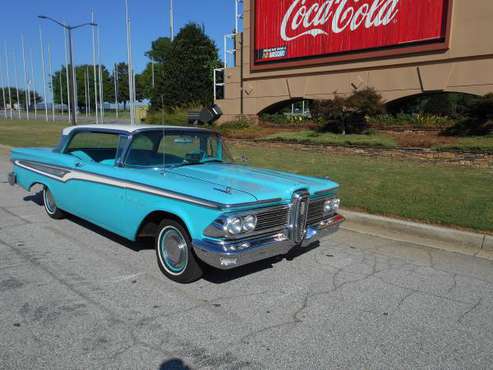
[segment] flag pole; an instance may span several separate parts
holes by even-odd
[[[28,74],[26,66],[26,59],[25,50],[24,39],[24,35],[21,35],[21,39],[22,57],[23,61],[24,79],[24,83],[25,89],[24,94],[26,110],[26,115],[28,121],[30,118],[30,90],[28,80]]]
[[[37,120],[37,108],[36,89],[35,76],[34,69],[34,65],[32,49],[30,49],[30,54],[31,74],[31,82],[33,86],[33,89],[31,90],[33,94],[33,98],[32,100],[34,107],[34,112],[35,120]]]
[[[54,89],[53,76],[52,59],[51,46],[52,45],[48,44],[48,60],[50,79],[50,86],[52,101],[52,117],[53,123],[55,120],[55,114]]]
[[[4,44],[5,54],[6,72],[8,96],[9,100],[9,106],[10,118],[13,119],[12,102],[11,89],[10,84],[10,80],[9,65],[8,56],[7,43],[5,42]]]
[[[41,58],[42,75],[43,87],[44,97],[45,117],[46,121],[49,121],[48,114],[47,96],[46,81],[45,61],[44,50],[43,42],[42,31],[41,27],[39,27],[40,42]]]
[[[21,106],[20,102],[19,85],[18,72],[17,63],[17,59],[15,53],[15,52],[11,55],[13,55],[14,71],[15,81],[16,95],[17,105],[16,109],[18,113],[18,118],[21,119],[21,112],[20,108]]]

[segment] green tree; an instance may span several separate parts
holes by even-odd
[[[0,109],[4,109],[9,104],[9,100],[7,91],[10,88],[11,94],[11,100],[13,105],[17,105],[17,97],[16,88],[14,87],[4,87],[5,95],[5,103],[3,100],[3,95],[0,89]],[[19,99],[21,108],[25,110],[26,95],[26,91],[22,89],[19,89]],[[43,102],[43,98],[35,91],[30,91],[30,101],[32,106],[33,102],[33,98],[34,96],[37,104]]]
[[[189,23],[181,29],[172,43],[167,38],[160,38],[153,43],[152,49],[146,54],[157,62],[155,66],[155,88],[148,91],[150,64],[139,81],[147,87],[145,91],[151,99],[152,109],[156,110],[161,109],[171,110],[177,107],[189,107],[195,105],[207,105],[213,102],[213,69],[220,65],[218,51],[213,40],[206,35],[202,27],[194,23]]]
[[[94,111],[95,102],[94,79],[94,72],[93,65],[81,65],[76,67],[75,76],[76,74],[77,90],[77,104],[80,111],[85,110],[86,104],[86,81],[88,84],[87,97],[89,101],[91,111]],[[61,104],[63,98],[64,105],[68,103],[67,94],[67,89],[66,70],[64,66],[62,69],[54,73],[50,82],[53,86],[54,98],[55,104]],[[111,76],[105,66],[101,66],[103,86],[103,98],[104,102],[114,102],[114,90]],[[98,75],[96,76],[99,82],[99,66],[96,66]],[[98,97],[99,95],[99,86],[98,88]]]
[[[128,64],[121,62],[116,65],[117,84],[117,92],[118,102],[124,104],[124,109],[126,109],[127,104],[130,100],[129,87]],[[142,84],[140,79],[141,75],[136,75],[136,97],[137,101],[141,101],[144,97]],[[111,82],[113,87],[113,92],[114,88],[115,80],[114,82],[115,71],[113,71],[111,78]],[[114,98],[114,93],[113,94],[113,100]]]

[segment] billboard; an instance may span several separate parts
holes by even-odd
[[[452,0],[252,0],[251,26],[252,34],[252,69],[268,69],[317,64],[401,54],[405,53],[446,49],[448,45]]]

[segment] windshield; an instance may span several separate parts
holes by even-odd
[[[135,135],[130,146],[127,156],[125,164],[131,167],[143,167],[152,168],[173,167],[191,165],[197,165],[214,162],[228,163],[232,163],[232,158],[226,148],[220,135],[208,131],[174,130],[157,130],[147,131]]]

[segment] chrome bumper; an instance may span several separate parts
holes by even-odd
[[[8,175],[8,183],[12,186],[16,185],[17,182],[16,175],[14,172],[10,172]]]
[[[335,216],[316,225],[308,226],[306,231],[306,235],[301,245],[298,245],[287,237],[288,233],[284,232],[254,239],[226,242],[220,242],[212,240],[193,240],[193,247],[196,254],[202,261],[209,265],[222,270],[226,270],[249,264],[255,262],[273,257],[286,254],[292,249],[296,247],[305,247],[320,239],[337,231],[341,223],[345,220],[343,216],[339,215]]]

